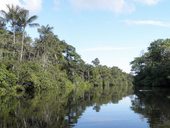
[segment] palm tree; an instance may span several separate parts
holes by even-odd
[[[16,35],[15,37],[16,33],[16,28],[18,20],[19,15],[19,11],[22,9],[18,6],[10,5],[12,6],[8,5],[7,6],[7,11],[1,10],[0,12],[2,16],[3,17],[0,17],[1,24],[2,23],[10,23],[11,26],[10,27],[12,28],[13,36],[13,42],[15,45],[16,39]]]
[[[44,68],[47,61],[47,52],[49,49],[48,50],[49,43],[54,42],[50,40],[55,39],[53,37],[54,35],[52,31],[53,29],[53,27],[48,26],[50,25],[43,26],[45,25],[41,26],[38,30],[39,35],[40,33],[40,40],[37,46],[38,48],[39,46],[38,53],[40,53],[41,51],[43,63],[43,66]]]
[[[40,38],[43,39],[47,37],[47,35],[54,33],[52,32],[53,28],[53,27],[48,26],[50,25],[43,26],[45,25],[41,26],[42,27],[38,29],[39,35],[40,33]]]
[[[21,26],[22,36],[21,50],[20,57],[20,61],[22,61],[23,55],[23,49],[24,45],[25,33],[26,33],[25,30],[27,26],[34,27],[36,27],[40,25],[37,23],[33,23],[33,21],[35,21],[38,17],[35,15],[34,15],[30,17],[29,16],[29,11],[24,9],[21,9],[20,11],[20,15],[18,25],[20,28]]]

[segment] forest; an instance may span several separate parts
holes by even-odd
[[[7,11],[1,10],[0,17],[0,95],[10,94],[11,95],[15,95],[20,92],[26,92],[39,91],[53,89],[60,89],[71,92],[74,88],[88,89],[94,87],[101,87],[103,88],[113,86],[119,86],[123,85],[125,87],[132,84],[132,76],[124,72],[116,66],[108,67],[104,65],[100,65],[100,61],[97,57],[92,60],[92,64],[88,64],[84,62],[80,55],[76,52],[76,48],[70,45],[63,40],[60,40],[57,35],[53,31],[53,27],[49,25],[41,25],[36,22],[38,15],[30,15],[30,11],[18,6],[11,5],[7,5]],[[39,36],[38,38],[34,39],[28,35],[27,31],[27,27],[34,27],[31,29],[37,29]]]
[[[132,68],[132,70],[135,75],[134,76],[134,82],[136,86],[156,87],[169,87],[170,83],[170,39],[159,39],[153,42],[152,42],[148,48],[147,52],[143,53],[144,54],[139,57],[137,57],[131,62]]]

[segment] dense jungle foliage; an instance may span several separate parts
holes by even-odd
[[[135,58],[135,60],[131,62],[132,66],[132,71],[134,72],[135,76],[135,84],[139,86],[146,86],[153,87],[158,86],[165,87],[169,87],[170,83],[170,39],[164,39],[166,40],[160,39],[151,43],[149,47],[148,46],[148,51],[143,54],[142,56]]]
[[[29,11],[25,9],[18,6],[7,5],[8,11],[1,11],[0,18],[0,95],[8,93],[12,94],[16,92],[21,92],[25,91],[29,92],[33,90],[39,90],[52,89],[54,88],[59,89],[65,89],[68,91],[74,88],[80,87],[85,89],[90,88],[96,86],[96,87],[100,86],[102,87],[120,85],[118,86],[124,85],[125,86],[131,84],[132,78],[131,76],[123,72],[117,67],[109,67],[100,65],[99,59],[97,58],[92,61],[93,65],[85,63],[77,52],[75,48],[64,41],[59,39],[57,35],[53,33],[53,28],[49,25],[40,25],[34,21],[38,18],[36,15],[30,16]],[[37,31],[40,37],[33,39],[27,34],[26,27],[34,27]]]

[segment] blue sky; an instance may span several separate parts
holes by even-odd
[[[123,70],[123,71],[130,72],[130,67],[129,62],[133,60],[135,57],[140,55],[142,50],[146,50],[150,43],[155,40],[161,38],[170,38],[170,0],[0,0],[0,9],[5,9],[5,4],[11,4],[23,6],[31,11],[31,14],[35,14],[39,16],[38,22],[42,25],[46,25],[48,24],[54,27],[54,33],[58,35],[59,38],[76,47],[77,51],[81,56],[87,63],[91,63],[94,58],[98,57],[101,63],[101,64],[109,66],[117,66]],[[28,29],[29,33],[32,37],[38,36],[35,28],[30,28],[32,29]]]

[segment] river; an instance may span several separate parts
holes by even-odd
[[[151,89],[143,89],[132,91],[132,89],[128,87],[113,87],[105,89],[101,88],[95,88],[89,91],[77,90],[68,93],[66,92],[51,90],[53,91],[44,92],[37,94],[32,94],[12,96],[0,96],[0,128],[170,128],[170,91],[167,89],[161,89],[157,88]]]

